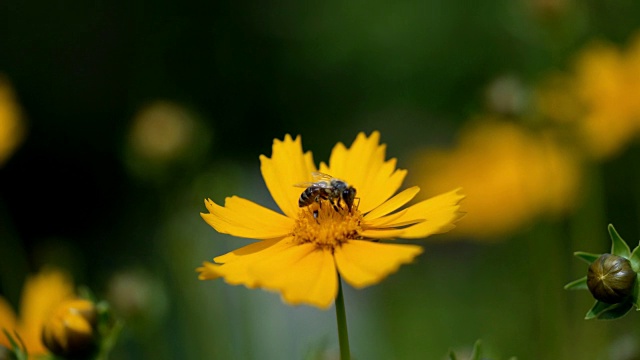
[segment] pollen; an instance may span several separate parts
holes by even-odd
[[[360,239],[362,215],[357,209],[349,213],[346,209],[334,208],[327,200],[301,209],[292,234],[295,242],[300,244],[307,243],[313,243],[320,247],[333,249],[351,240]]]

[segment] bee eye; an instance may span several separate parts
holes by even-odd
[[[587,283],[589,289],[595,299],[611,304],[623,302],[632,292],[637,275],[633,270],[628,259],[618,256],[610,254],[603,254],[591,264],[588,270]]]

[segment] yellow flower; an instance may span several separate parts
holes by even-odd
[[[17,103],[12,89],[8,81],[7,81],[0,75],[0,166],[2,166],[17,147],[23,139],[25,131],[20,109]]]
[[[42,339],[46,347],[54,354],[69,358],[87,358],[96,347],[95,336],[95,330],[98,320],[98,313],[94,304],[90,300],[74,298],[74,299],[64,301],[57,306],[44,324],[42,334]]]
[[[200,280],[223,278],[229,284],[280,292],[284,301],[289,304],[307,304],[327,309],[336,297],[338,286],[337,271],[347,283],[357,288],[376,284],[398,269],[401,264],[409,263],[422,252],[422,248],[415,245],[381,243],[380,240],[396,238],[421,238],[451,230],[461,215],[458,204],[464,197],[455,190],[421,202],[396,212],[419,192],[419,187],[412,187],[393,196],[400,187],[407,172],[396,168],[396,159],[385,160],[386,145],[379,143],[379,132],[374,132],[368,137],[361,132],[349,149],[340,142],[334,147],[328,164],[322,163],[316,169],[311,152],[303,153],[300,136],[293,140],[288,134],[283,141],[274,140],[272,157],[261,156],[261,171],[265,182],[273,198],[284,214],[278,213],[236,196],[227,198],[223,207],[210,200],[204,201],[209,213],[201,215],[206,222],[219,232],[235,236],[262,240],[215,258],[215,263],[206,262],[198,270]],[[312,181],[312,173],[318,170],[345,181],[357,190],[356,199],[351,212],[344,206],[335,208],[325,200],[302,209],[297,202],[303,190],[293,185]]]
[[[575,157],[548,137],[529,132],[516,124],[483,117],[473,121],[462,133],[457,147],[451,151],[433,150],[423,150],[416,155],[412,165],[418,169],[413,180],[428,193],[436,193],[451,184],[462,186],[468,198],[462,205],[462,211],[469,214],[456,230],[456,235],[462,235],[477,239],[493,240],[516,231],[543,213],[559,214],[571,208],[575,199],[580,169]]]
[[[640,129],[640,63],[640,33],[631,43],[625,52],[612,44],[604,42],[595,42],[586,47],[578,56],[571,72],[551,75],[541,83],[537,92],[537,107],[540,113],[555,121],[574,126],[575,133],[580,143],[589,155],[596,159],[605,159],[616,155],[633,139],[637,136]]]
[[[7,301],[0,296],[0,329],[5,328],[12,336],[16,331],[24,343],[29,355],[36,355],[48,353],[42,342],[42,331],[43,325],[58,305],[64,301],[74,297],[74,291],[72,281],[69,276],[59,270],[47,269],[34,276],[28,278],[23,288],[20,307],[20,318],[18,318]],[[0,331],[0,345],[10,348],[10,344],[4,333]]]

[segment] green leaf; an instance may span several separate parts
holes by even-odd
[[[637,310],[640,310],[640,282],[639,284],[640,279],[637,277],[640,277],[640,274],[638,274],[635,282],[631,297],[632,297],[632,301],[635,306],[636,306]]]
[[[18,360],[28,360],[28,354],[21,338],[17,332],[13,333],[15,334],[15,340],[11,335],[4,327],[2,330],[9,341],[12,347],[11,351],[13,352],[13,357],[9,357]]]
[[[584,277],[571,282],[565,285],[564,288],[566,290],[588,290],[587,281],[587,276],[584,276]]]
[[[454,351],[452,350],[450,350],[449,355],[449,359],[452,360],[457,360],[457,358]]]
[[[628,245],[619,235],[612,224],[609,224],[608,228],[612,243],[611,253],[615,255],[624,257],[628,259],[631,255],[630,249]]]
[[[609,304],[604,302],[598,301],[596,301],[592,308],[589,310],[585,317],[586,321],[587,320],[593,319],[598,317],[598,315],[605,311],[614,306],[616,306],[616,304]]]
[[[584,252],[575,252],[574,255],[579,258],[583,260],[589,264],[593,263],[595,260],[601,256],[601,254],[596,254]]]
[[[622,303],[616,304],[608,309],[600,313],[597,317],[600,320],[611,320],[619,318],[627,314],[633,306],[633,301],[627,301]]]
[[[481,340],[477,340],[474,345],[473,350],[471,355],[470,360],[481,360]]]
[[[635,272],[640,272],[640,245],[633,250],[629,259],[632,267]]]

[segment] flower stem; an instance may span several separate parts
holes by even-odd
[[[338,273],[338,292],[337,297],[335,301],[336,312],[338,331],[339,342],[340,348],[340,360],[350,360],[350,352],[348,336],[347,323],[344,301],[341,278]]]

